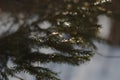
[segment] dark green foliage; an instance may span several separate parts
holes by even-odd
[[[98,35],[100,26],[97,23],[97,16],[101,14],[107,14],[108,12],[109,11],[104,9],[104,3],[94,4],[97,2],[94,0],[80,0],[82,1],[76,0],[63,0],[57,1],[53,0],[53,3],[48,0],[49,1],[43,4],[41,2],[38,7],[38,10],[36,14],[39,16],[38,20],[28,24],[26,19],[24,20],[24,24],[22,24],[16,32],[11,34],[5,35],[0,38],[0,79],[4,80],[8,80],[7,76],[12,76],[18,78],[22,80],[23,79],[18,77],[14,74],[21,72],[24,72],[29,73],[35,76],[37,80],[59,80],[56,73],[46,68],[40,66],[36,66],[32,65],[36,62],[39,62],[40,64],[44,64],[52,62],[55,63],[65,63],[73,65],[78,65],[85,62],[85,61],[89,61],[92,56],[93,56],[95,48],[95,45],[93,44],[93,40],[97,40],[99,39]],[[56,52],[49,54],[47,54],[39,51],[39,48],[50,48],[54,50]],[[51,24],[49,28],[42,28],[38,25],[41,23],[44,23],[45,21],[49,22]],[[10,59],[15,65],[13,67],[9,68],[7,64],[7,63]],[[41,35],[43,32],[46,36]],[[37,33],[34,36],[33,33]],[[32,49],[36,49],[33,52]],[[16,18],[16,20],[20,20],[18,19]],[[29,18],[30,16],[26,17]]]

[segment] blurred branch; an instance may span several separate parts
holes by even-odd
[[[24,80],[24,79],[18,76],[14,75],[13,74],[14,77],[20,80]]]
[[[120,59],[120,56],[118,56],[106,55],[96,52],[96,54],[102,57],[112,59]]]

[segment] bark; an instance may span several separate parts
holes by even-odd
[[[111,29],[111,32],[109,36],[109,38],[110,42],[114,45],[120,46],[120,0],[113,0],[111,10],[112,8],[113,14],[113,19],[112,17],[113,21]]]
[[[22,13],[33,14],[38,13],[42,10],[46,10],[48,7],[50,10],[51,6],[54,6],[53,8],[57,8],[55,6],[57,6],[57,7],[61,5],[59,4],[63,4],[66,0],[0,0],[0,10],[3,12],[20,13]],[[75,2],[80,1],[78,0],[72,0]]]

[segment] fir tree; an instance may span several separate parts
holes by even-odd
[[[19,19],[17,14],[20,12],[24,12],[22,13],[28,16],[24,19],[24,23],[20,25],[18,30],[15,32],[10,34],[6,34],[0,37],[0,80],[9,80],[8,77],[9,76],[15,77],[24,80],[14,74],[21,72],[30,73],[30,74],[35,76],[37,80],[59,80],[56,73],[52,71],[47,68],[40,66],[38,66],[32,65],[37,62],[41,64],[44,64],[52,62],[61,64],[66,63],[72,65],[78,65],[85,62],[85,61],[89,61],[92,56],[93,56],[96,49],[95,44],[94,46],[93,40],[98,40],[100,39],[98,35],[99,31],[100,25],[97,24],[97,16],[101,14],[107,14],[111,12],[104,8],[104,6],[110,4],[109,2],[104,2],[101,0],[44,0],[42,3],[42,0],[20,0],[18,1],[14,0],[8,1],[10,0],[1,0],[1,6],[2,11],[11,12],[13,17],[15,18],[14,23],[18,23]],[[55,51],[54,52],[50,54],[46,54],[45,52],[40,52],[39,49],[41,48],[50,48]],[[38,19],[32,23],[28,23],[29,18],[34,15],[38,15]],[[10,59],[15,65],[14,66],[9,68],[7,64]],[[46,22],[51,25],[48,27],[41,27],[41,25],[45,22]],[[10,7],[5,7],[5,4],[9,6]],[[31,50],[34,49],[34,51]],[[13,9],[14,6],[15,8]]]

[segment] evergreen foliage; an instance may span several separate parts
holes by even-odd
[[[22,72],[29,73],[35,76],[37,80],[59,80],[56,73],[52,71],[47,68],[40,66],[35,66],[34,63],[39,62],[37,63],[44,64],[52,62],[55,63],[61,63],[59,64],[66,63],[72,65],[78,65],[85,62],[85,61],[89,61],[90,59],[94,54],[94,50],[96,50],[96,48],[93,42],[93,40],[97,40],[101,39],[98,36],[100,25],[97,24],[97,16],[101,14],[107,14],[111,13],[103,7],[111,3],[108,2],[102,2],[102,0],[46,0],[42,2],[41,0],[34,0],[38,2],[34,8],[33,7],[29,7],[30,6],[29,1],[33,1],[32,0],[26,1],[28,0],[21,0],[22,2],[27,1],[28,7],[28,13],[29,11],[30,13],[29,8],[34,12],[28,16],[27,17],[27,18],[23,20],[24,22],[23,24],[19,26],[19,28],[16,32],[9,34],[4,35],[0,37],[0,80],[9,80],[7,76],[10,76],[23,80],[23,79],[17,76],[16,77],[16,73]],[[46,54],[46,52],[40,52],[39,48],[50,48],[55,51],[54,52],[49,54],[50,53]],[[38,16],[37,20],[31,23],[27,22],[29,17],[33,16],[34,14]],[[17,12],[10,10],[14,13],[13,14],[12,16],[15,15],[16,19],[13,23],[18,23],[16,22],[20,20],[16,16]],[[7,63],[10,59],[14,65],[13,67],[8,67]],[[43,27],[40,25],[45,23],[46,21],[48,25],[50,23],[49,27]],[[23,12],[26,10],[27,13],[26,7],[25,6],[22,8],[18,8],[20,9],[24,9]],[[17,3],[21,3],[21,2],[14,0],[10,0]],[[8,0],[10,4],[13,3]],[[5,10],[3,7],[3,11]],[[17,7],[16,10],[17,11]]]

